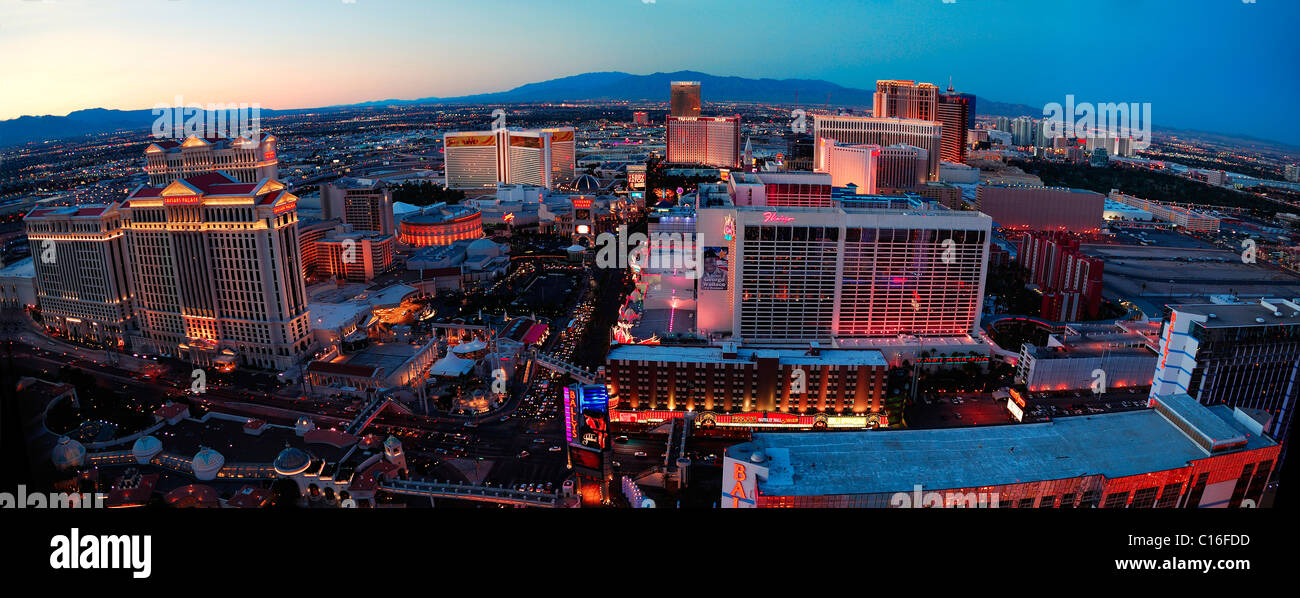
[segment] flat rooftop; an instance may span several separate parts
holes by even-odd
[[[808,349],[757,349],[741,348],[737,350],[735,358],[724,357],[722,347],[705,347],[662,345],[618,345],[609,352],[607,359],[690,362],[699,363],[739,364],[752,362],[757,356],[778,358],[782,363],[817,365],[859,365],[887,367],[888,363],[881,352],[874,350],[820,349],[820,355],[808,355]]]
[[[1220,304],[1172,305],[1171,308],[1180,312],[1204,316],[1208,318],[1209,314],[1214,314],[1214,318],[1207,319],[1202,325],[1211,328],[1249,326],[1262,325],[1256,319],[1263,318],[1263,324],[1276,325],[1300,325],[1300,299],[1288,299],[1285,303],[1278,299],[1267,299],[1266,301],[1281,313],[1280,317],[1274,315],[1274,309],[1266,308],[1258,302],[1241,304]]]
[[[756,433],[752,442],[726,449],[731,457],[746,457],[756,449],[768,454],[775,473],[759,488],[767,494],[801,496],[910,492],[917,483],[928,489],[955,489],[1060,479],[1099,474],[1114,478],[1184,467],[1188,462],[1210,456],[1208,452],[1154,409],[1107,414],[1069,417],[1043,423],[923,430],[787,433]],[[1179,405],[1178,412],[1185,417],[1198,407],[1201,415],[1191,415],[1201,425],[1212,426],[1212,417],[1248,439],[1239,451],[1277,445],[1270,437],[1252,434],[1233,419],[1233,411],[1222,404],[1210,407]]]

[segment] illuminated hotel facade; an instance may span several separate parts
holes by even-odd
[[[118,204],[33,209],[23,221],[31,249],[37,302],[45,325],[59,330],[68,338],[84,338],[98,343],[125,344],[133,324],[132,298],[125,249],[124,228]]]
[[[816,421],[801,422],[796,416],[813,413],[856,416],[849,425],[860,428],[879,424],[884,415],[885,380],[889,364],[879,351],[821,349],[814,344],[802,349],[741,349],[731,342],[718,347],[637,345],[616,345],[606,357],[607,387],[619,406],[612,419],[621,422],[651,422],[682,415],[668,412],[693,411],[714,414],[787,414],[759,421],[739,420],[734,424],[784,424],[788,427],[813,427]],[[724,426],[734,422],[729,418],[714,422]]]
[[[675,164],[694,164],[727,168],[738,168],[740,161],[740,116],[703,117],[689,116],[668,116],[666,122],[666,161]]]
[[[938,95],[935,119],[943,125],[940,156],[943,161],[962,163],[966,161],[968,150],[966,139],[968,130],[973,123],[971,119],[973,99],[969,94],[955,94],[950,88],[948,93]]]
[[[671,91],[669,115],[679,117],[699,117],[701,113],[701,84],[697,81],[674,81],[669,83]]]
[[[727,189],[733,203],[738,206],[809,207],[829,207],[833,206],[832,193],[832,175],[828,173],[798,172],[762,172],[758,173],[736,172],[730,175],[727,182]]]
[[[399,223],[399,239],[401,243],[410,247],[423,247],[435,245],[449,245],[456,241],[477,239],[484,236],[481,211],[467,206],[454,205],[450,206],[442,203],[403,215]]]
[[[179,142],[172,140],[155,141],[145,148],[145,171],[149,176],[149,186],[162,186],[174,180],[221,170],[239,182],[254,183],[266,179],[278,179],[277,139],[271,135],[262,135],[256,142],[242,137],[235,139],[213,138],[209,139],[193,136]]]
[[[573,179],[576,155],[575,130],[572,126],[546,129],[524,130],[501,129],[493,131],[463,132],[445,133],[444,138],[444,152],[447,187],[454,189],[494,188],[498,183],[534,185],[551,189],[558,183]]]
[[[703,247],[703,272],[699,281],[697,328],[746,343],[823,342],[846,338],[895,337],[901,334],[920,336],[961,336],[977,334],[992,220],[979,212],[947,210],[931,202],[898,198],[868,198],[860,202],[841,199],[831,208],[771,208],[747,206],[704,207],[697,210],[697,234]]]
[[[833,140],[846,145],[878,145],[884,147],[902,143],[926,150],[926,161],[925,181],[938,181],[943,125],[934,121],[912,119],[825,115],[815,114],[813,118],[813,132],[815,147],[821,147],[824,140]],[[824,169],[822,152],[814,152],[814,170],[820,171]]]
[[[899,118],[932,121],[937,120],[937,108],[938,89],[934,84],[899,80],[878,80],[876,91],[873,96],[873,116],[883,118]]]
[[[822,139],[818,149],[821,154],[819,161],[823,171],[831,175],[832,185],[836,187],[846,187],[851,184],[855,186],[859,194],[873,195],[877,193],[877,171],[881,148],[876,145],[841,145],[832,139]]]
[[[1105,196],[1096,192],[1080,189],[1025,185],[979,185],[976,196],[976,209],[991,216],[1001,228],[1041,231],[1068,231],[1076,233],[1094,233],[1100,230],[1103,220]]]
[[[1206,408],[1184,394],[1154,400],[1152,409],[1088,416],[1064,417],[1041,423],[920,430],[896,430],[835,433],[833,440],[824,433],[756,433],[751,441],[726,448],[723,460],[722,508],[1230,508],[1258,506],[1270,476],[1280,462],[1280,446],[1249,414],[1220,405]]]
[[[297,226],[296,198],[278,182],[243,183],[218,172],[173,181],[162,187],[141,187],[132,192],[121,209],[135,300],[136,316],[145,343],[199,365],[243,365],[284,370],[294,365],[310,347],[310,332]]]
[[[1270,432],[1284,444],[1284,454],[1300,393],[1300,302],[1280,299],[1262,299],[1254,304],[1173,305],[1164,323],[1150,396],[1152,400],[1179,393],[1186,393],[1203,404],[1260,410],[1272,417]]]
[[[394,232],[394,221],[392,192],[382,182],[372,179],[343,178],[333,182],[321,185],[321,205],[324,219],[337,219],[346,224],[351,226],[354,231],[370,231],[391,236]]]

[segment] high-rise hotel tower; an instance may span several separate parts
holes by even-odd
[[[157,350],[203,366],[241,365],[282,370],[294,365],[311,344],[308,311],[298,239],[296,197],[285,190],[284,184],[268,179],[252,183],[240,182],[219,171],[171,181],[164,186],[137,188],[120,208],[135,298],[136,317],[145,341]]]
[[[927,120],[829,115],[813,115],[813,132],[815,147],[822,147],[822,139],[829,139],[848,145],[874,144],[884,147],[902,143],[925,150],[928,154],[925,181],[938,181],[943,126],[939,123]],[[814,170],[824,170],[821,151],[814,154]]]
[[[444,134],[444,150],[447,188],[468,189],[495,187],[498,183],[535,185],[551,189],[558,183],[570,180],[574,177],[576,145],[574,127],[560,127],[547,129],[529,130],[499,129],[494,131],[452,132]]]

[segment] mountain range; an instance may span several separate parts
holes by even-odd
[[[577,100],[645,101],[667,101],[670,82],[680,80],[700,81],[705,102],[750,102],[796,104],[812,107],[832,106],[871,107],[873,91],[844,87],[824,80],[804,79],[759,79],[714,75],[693,71],[637,75],[621,72],[593,72],[522,85],[506,91],[451,97],[427,97],[415,99],[391,99],[317,108],[290,110],[261,109],[265,117],[309,111],[401,105],[470,103],[520,103]],[[150,128],[155,119],[151,109],[133,110],[116,110],[95,108],[75,111],[65,116],[25,116],[0,122],[0,147],[123,130]],[[1042,107],[999,102],[977,97],[976,106],[979,115],[1014,117],[1024,115],[1042,118]],[[1235,138],[1252,139],[1235,134]]]

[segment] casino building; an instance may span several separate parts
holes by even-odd
[[[1257,506],[1272,471],[1279,462],[1280,444],[1264,432],[1257,413],[1220,405],[1205,407],[1186,394],[1155,398],[1151,409],[1088,416],[1065,417],[1043,423],[921,430],[846,432],[756,433],[751,442],[728,447],[723,456],[722,508],[971,507],[1024,508],[1211,508]]]
[[[697,326],[701,332],[745,343],[804,343],[816,341],[829,345],[835,339],[911,336],[977,336],[992,219],[978,212],[949,210],[933,202],[897,197],[848,196],[837,199],[833,207],[710,206],[697,209],[697,234],[703,247],[703,271],[699,279]]]
[[[500,129],[495,131],[453,132],[444,134],[444,153],[447,187],[453,189],[495,188],[498,183],[534,185],[551,189],[557,184],[574,178],[576,144],[574,127],[529,130]]]
[[[276,151],[277,139],[271,135],[262,135],[259,140],[251,140],[241,137],[236,139],[189,137],[182,141],[168,140],[155,141],[145,148],[145,170],[149,178],[149,185],[155,187],[162,186],[176,179],[217,171],[223,171],[240,183],[254,183],[263,179],[274,179],[278,177],[278,161]]]
[[[756,423],[749,418],[731,418],[728,414],[745,414],[764,418],[763,424],[796,427],[836,424],[855,427],[885,424],[883,400],[888,363],[880,351],[821,349],[815,342],[806,349],[745,349],[728,342],[719,347],[617,345],[606,357],[607,385],[610,395],[617,398],[618,410],[610,417],[617,422],[653,422],[680,416],[680,411],[696,411],[725,417],[709,419],[719,425]],[[810,417],[804,422],[799,416],[815,413],[853,417],[831,420]]]
[[[129,280],[129,271],[125,257],[126,245],[120,203],[107,205],[88,205],[33,209],[24,219],[25,231],[31,248],[36,296],[45,325],[60,330],[65,336],[89,340],[97,343],[124,344],[133,325],[132,296]]]
[[[165,186],[136,188],[120,208],[135,299],[136,316],[144,342],[199,366],[236,364],[284,370],[292,366],[310,347],[311,337],[297,226],[296,196],[286,192],[283,184],[267,178],[255,183],[240,182],[220,171],[173,181]]]
[[[482,214],[478,209],[466,206],[439,203],[402,216],[399,225],[399,242],[410,247],[418,247],[450,245],[455,241],[477,239],[483,237]]]

